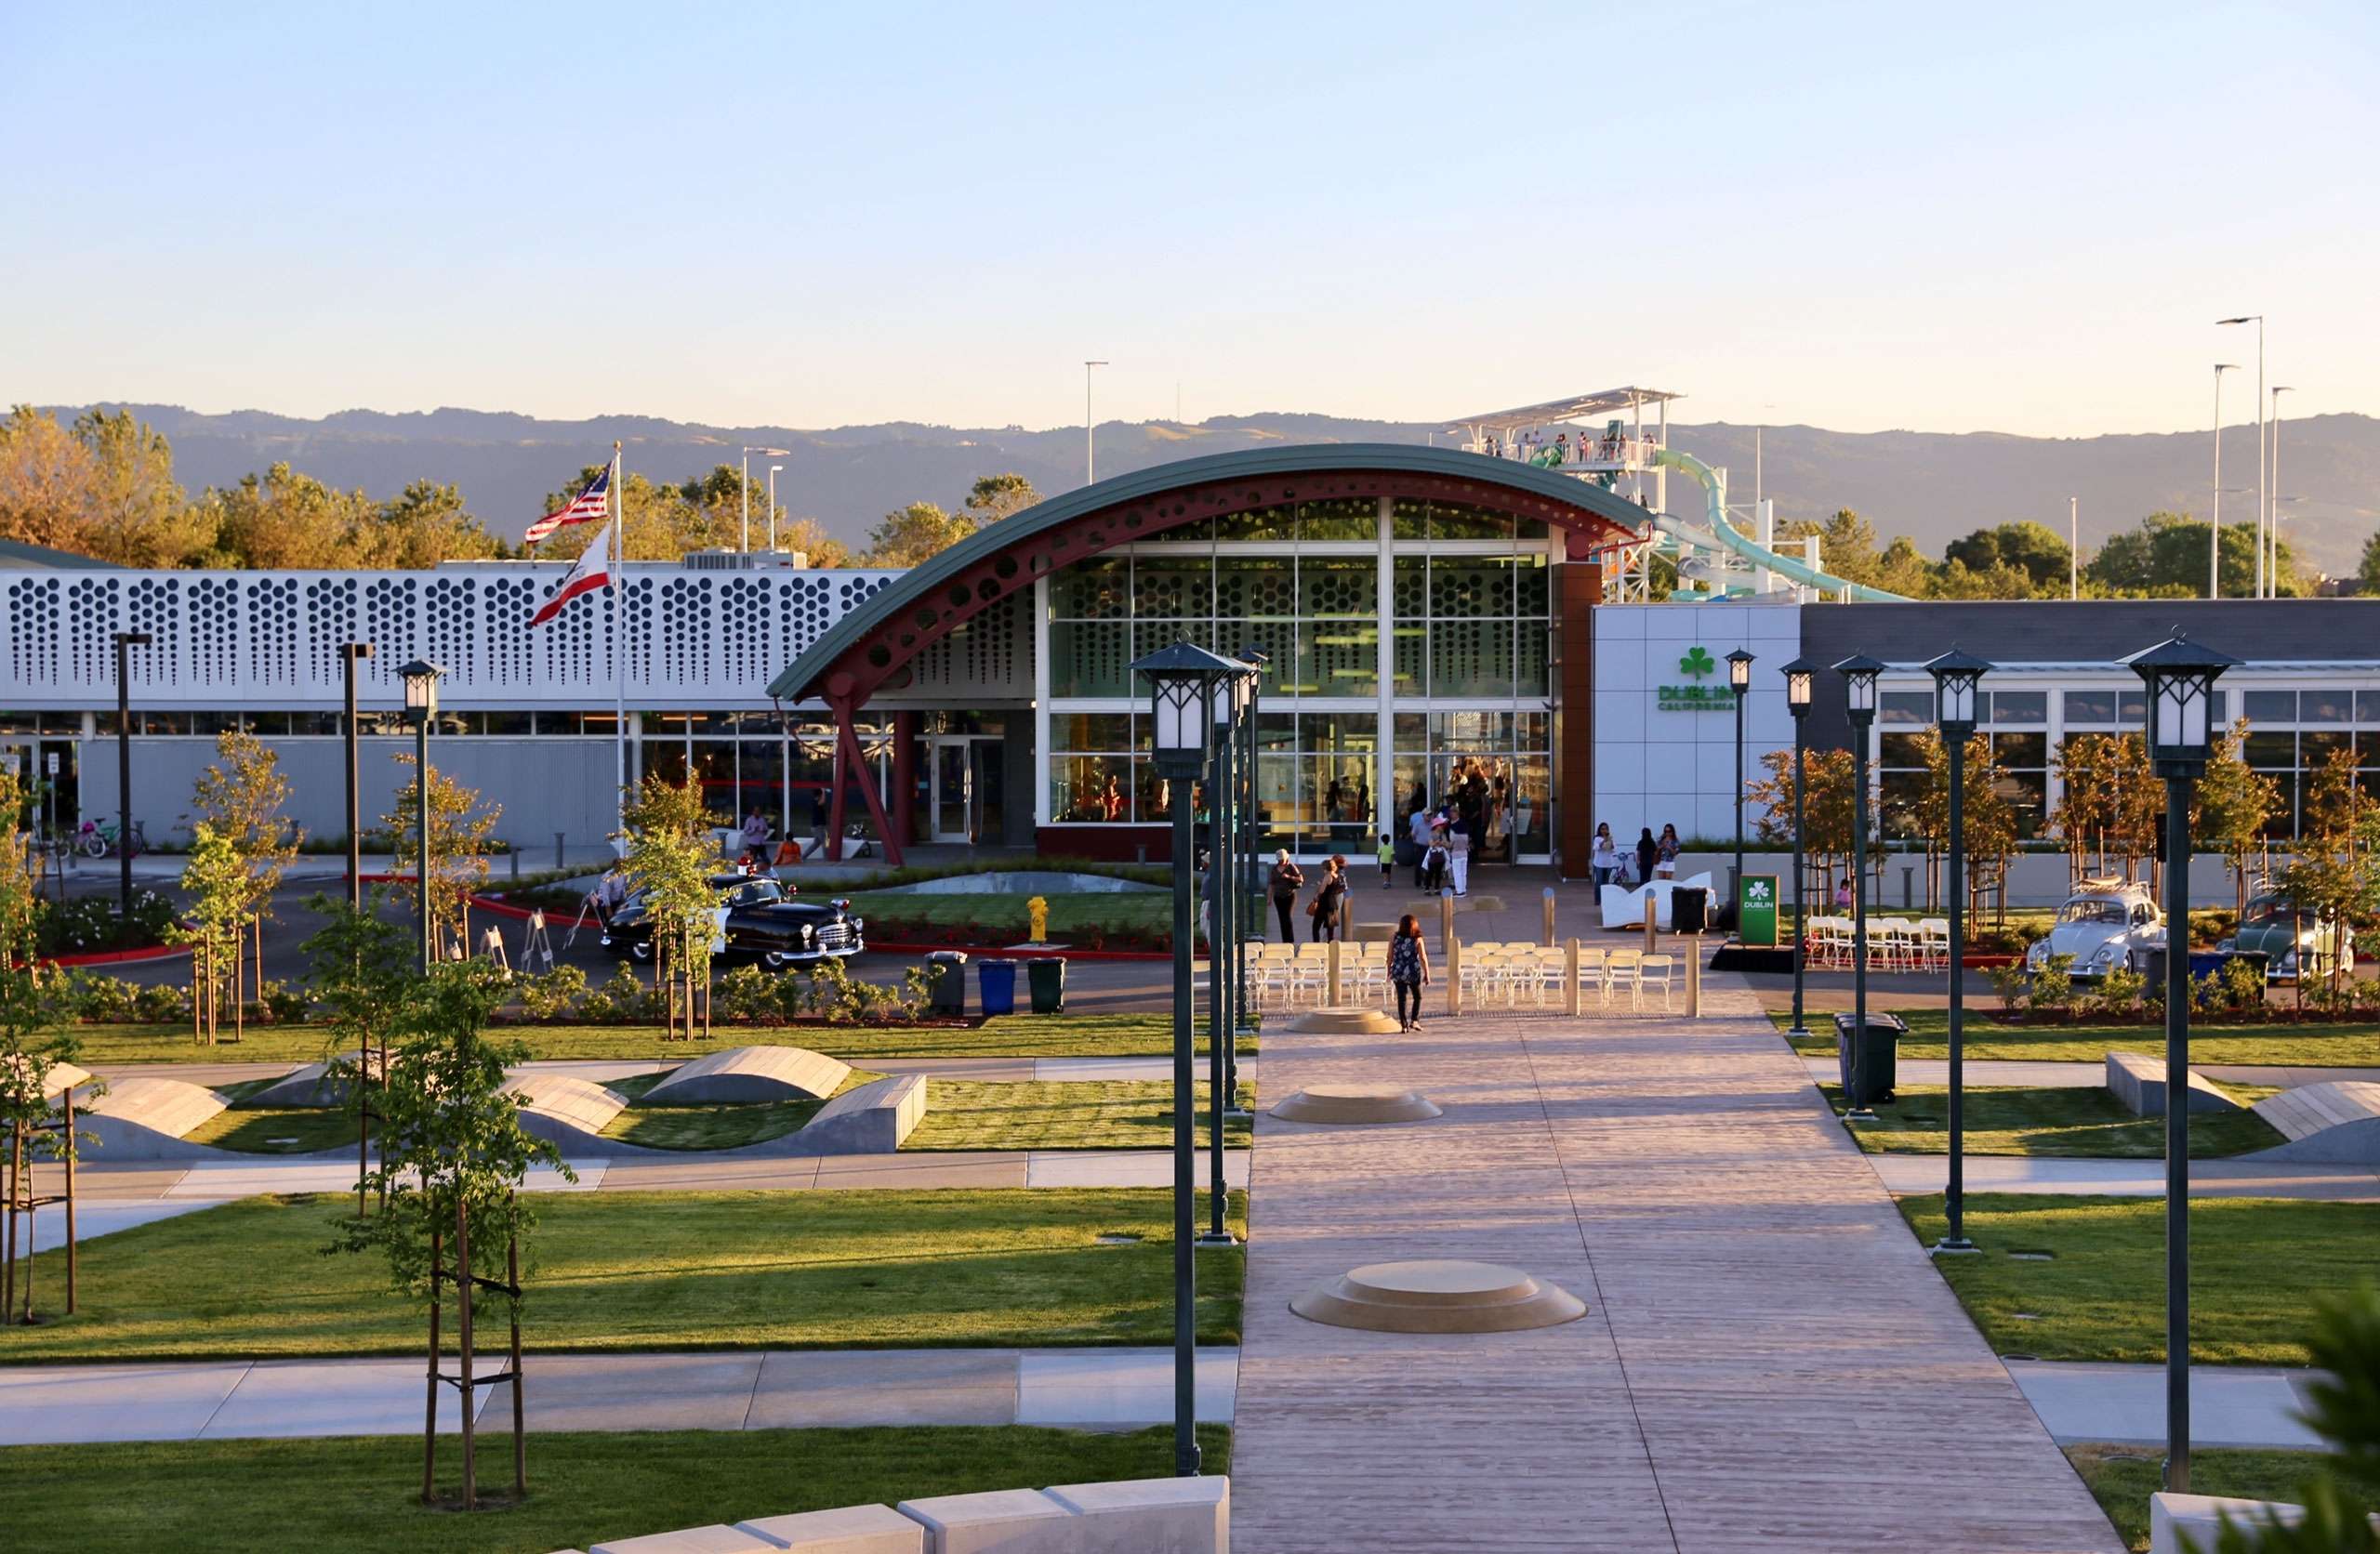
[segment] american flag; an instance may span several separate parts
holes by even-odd
[[[541,517],[527,528],[524,537],[526,543],[533,546],[550,536],[560,527],[608,517],[608,496],[611,470],[608,464],[578,495],[562,508]]]

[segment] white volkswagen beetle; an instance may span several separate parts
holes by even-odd
[[[2040,971],[2053,955],[2070,956],[2070,974],[2077,979],[2099,979],[2111,969],[2129,966],[2135,950],[2162,949],[2165,943],[2165,922],[2148,885],[2119,878],[2083,879],[2059,909],[2049,935],[2030,946],[2024,962],[2029,972]]]

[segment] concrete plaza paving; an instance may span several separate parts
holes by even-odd
[[[2163,1163],[2160,1159],[2120,1160],[1969,1155],[1965,1163],[1965,1186],[1970,1192],[1988,1192],[2162,1197],[2164,1192]],[[2271,1197],[2357,1203],[2380,1203],[2380,1167],[2261,1162],[2239,1157],[2189,1161],[2191,1197]],[[1885,1189],[1896,1196],[1939,1192],[1946,1187],[1948,1166],[1946,1155],[1895,1153],[1864,1156]]]
[[[1964,1083],[1975,1087],[2101,1087],[2105,1082],[2105,1063],[2020,1060],[1969,1060],[1964,1065]],[[2323,1083],[2380,1080],[2380,1069],[2337,1067],[2196,1064],[2191,1072],[2220,1083],[2294,1087]],[[1949,1076],[1948,1060],[1899,1059],[1896,1066],[1897,1082],[1909,1086],[1947,1086]],[[1831,1057],[1805,1057],[1802,1060],[1814,1080],[1834,1083],[1838,1077],[1838,1060]],[[2162,1047],[2145,1039],[2139,1050],[2160,1055]]]

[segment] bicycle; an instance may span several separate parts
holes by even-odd
[[[86,821],[77,834],[74,844],[76,849],[88,858],[99,859],[110,856],[117,850],[119,828],[115,823]],[[131,822],[128,856],[137,858],[149,848],[139,820]]]

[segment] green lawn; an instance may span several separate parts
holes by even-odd
[[[2162,1450],[2126,1446],[2082,1445],[2067,1448],[2067,1455],[2130,1549],[2143,1552],[2149,1548],[2149,1497],[2161,1489]],[[2195,1448],[2191,1454],[2191,1492],[2226,1497],[2297,1502],[2301,1482],[2316,1473],[2322,1454],[2303,1451]]]
[[[419,1435],[278,1441],[245,1440],[0,1448],[0,1521],[21,1554],[244,1554],[261,1548],[347,1551],[350,1554],[530,1554],[678,1529],[843,1506],[989,1490],[1170,1475],[1170,1428],[1109,1434],[1020,1427],[906,1427],[739,1431],[532,1434],[526,1451],[530,1499],[520,1507],[465,1515],[421,1507]],[[509,1431],[491,1429],[480,1437],[477,1481],[483,1490],[509,1491],[511,1480]],[[1205,1471],[1229,1473],[1231,1441],[1227,1426],[1199,1427]],[[442,1442],[443,1488],[458,1487],[459,1438]]]
[[[946,1151],[1159,1148],[1170,1145],[1173,1113],[1170,1081],[1116,1081],[981,1083],[931,1078],[924,1116],[902,1147],[906,1150]],[[1211,1141],[1209,1084],[1197,1083],[1196,1141],[1203,1149]],[[1226,1148],[1246,1147],[1252,1132],[1248,1118],[1225,1118]],[[1253,1101],[1252,1089],[1242,1084],[1238,1095],[1244,1105]]]
[[[1088,1057],[1162,1054],[1171,1049],[1170,1017],[1166,1015],[1016,1015],[993,1018],[979,1026],[716,1026],[710,1042],[664,1042],[659,1026],[503,1026],[495,1034],[524,1043],[534,1059],[684,1060],[746,1045],[799,1045],[854,1062],[882,1057]],[[86,1067],[155,1061],[310,1062],[329,1055],[330,1034],[312,1025],[253,1028],[245,1042],[207,1047],[192,1045],[185,1026],[165,1025],[93,1025],[77,1028],[83,1049],[76,1060]],[[1241,1042],[1239,1051],[1255,1051],[1251,1039]]]
[[[2307,1023],[2301,1024],[2223,1024],[2193,1027],[2190,1044],[2193,1063],[2308,1066],[2380,1066],[2380,1029],[2368,1023]],[[1964,1050],[1967,1058],[2101,1062],[2109,1049],[2162,1053],[2162,1028],[2138,1024],[2082,1024],[2036,1028],[2006,1023],[1970,1007],[1964,1025]],[[1906,1059],[1945,1059],[1948,1055],[1946,1009],[1894,1009],[1910,1028],[1898,1049]],[[1822,1013],[1809,1016],[1812,1039],[1792,1044],[1802,1055],[1832,1056],[1836,1047],[1831,1021]],[[1791,1025],[1791,1010],[1770,1012],[1780,1032]]]
[[[628,1100],[630,1105],[603,1128],[603,1136],[646,1148],[694,1151],[732,1149],[779,1138],[802,1126],[826,1103],[821,1098],[744,1104],[649,1103],[643,1096],[667,1075],[651,1073],[607,1081],[605,1086]],[[853,1069],[837,1094],[884,1076]]]
[[[527,1348],[539,1351],[708,1349],[1158,1345],[1171,1341],[1170,1194],[1161,1189],[579,1193],[538,1198],[523,1334]],[[254,1198],[124,1231],[83,1248],[80,1314],[35,1327],[0,1328],[0,1362],[416,1353],[426,1331],[423,1310],[390,1292],[386,1262],[376,1255],[322,1255],[344,1197]],[[1240,1250],[1200,1251],[1199,1327],[1202,1342],[1236,1342],[1243,1281]],[[37,1258],[36,1288],[59,1289],[63,1258],[55,1251]],[[1234,1193],[1234,1217],[1245,1231],[1245,1194]]]
[[[2159,1199],[1970,1193],[1964,1228],[1981,1255],[1935,1258],[1936,1265],[1996,1351],[2047,1360],[2162,1363],[2164,1357],[2163,1203]],[[2200,1363],[2287,1366],[2309,1363],[2305,1338],[2318,1299],[2345,1294],[2368,1278],[2380,1249],[2380,1205],[2255,1199],[2201,1199],[2190,1205],[2192,1355]],[[1920,1242],[1930,1246],[1945,1232],[1941,1195],[1901,1199],[1900,1208]]]
[[[2135,1116],[2103,1088],[1968,1086],[1964,1097],[1964,1148],[1972,1154],[2162,1159],[2164,1147],[2164,1118]],[[1869,1152],[1946,1153],[1949,1148],[1947,1087],[1899,1086],[1895,1101],[1875,1106],[1876,1121],[1849,1126],[1852,1137]],[[2189,1152],[2193,1158],[2221,1157],[2278,1145],[2283,1138],[2260,1118],[2245,1111],[2228,1114],[2193,1114],[2188,1122]],[[1840,1116],[1843,1103],[1839,1086],[1818,1086]]]
[[[220,1113],[185,1136],[187,1141],[234,1151],[268,1154],[307,1153],[343,1147],[352,1152],[358,1141],[356,1118],[341,1108],[284,1109],[247,1109],[234,1106]]]

